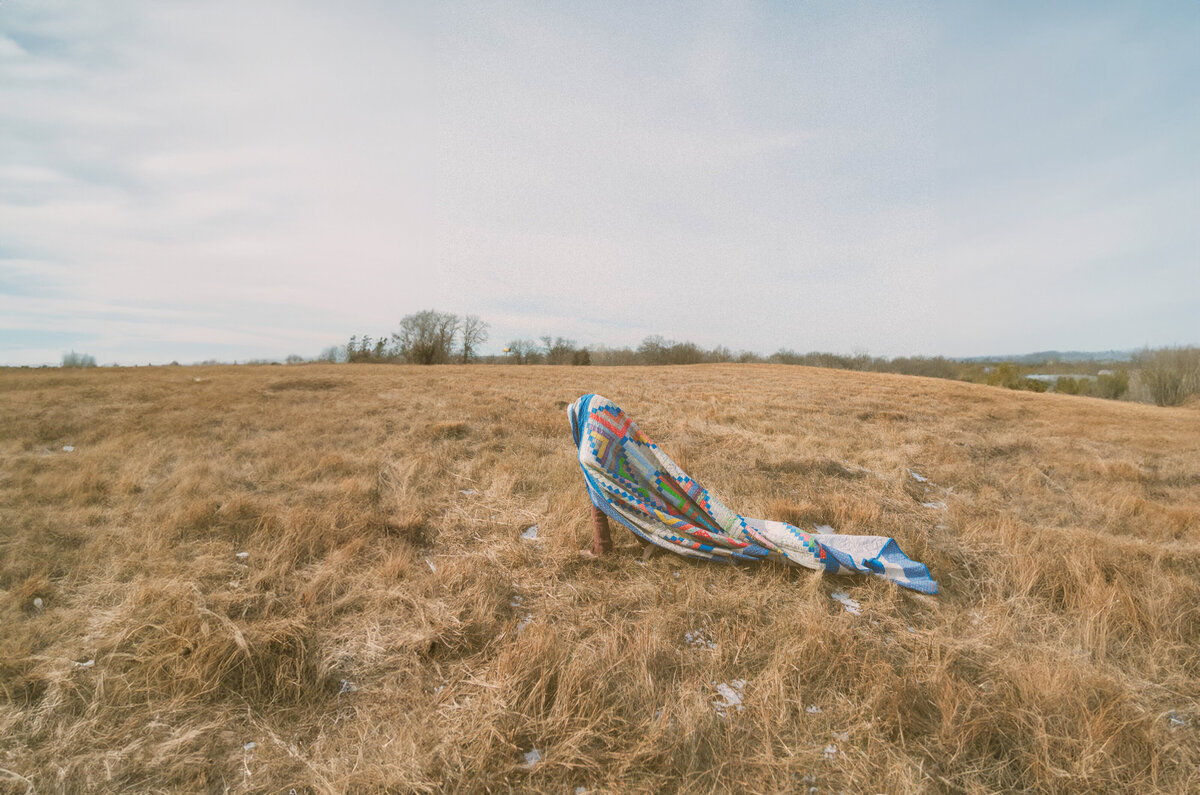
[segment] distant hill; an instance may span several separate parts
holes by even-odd
[[[1018,355],[966,357],[954,358],[955,361],[974,363],[1007,362],[1029,365],[1038,365],[1055,362],[1131,361],[1137,350],[1115,351],[1117,350],[1104,351],[1045,351]]]

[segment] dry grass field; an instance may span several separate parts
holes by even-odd
[[[779,366],[645,368],[316,366],[0,371],[0,792],[215,792],[734,791],[781,792],[1200,791],[1200,411],[1005,390],[939,380]],[[743,514],[892,536],[942,584],[941,596],[920,597],[880,580],[837,578],[776,566],[729,568],[664,555],[640,564],[631,534],[614,526],[617,554],[598,561],[579,556],[590,540],[588,504],[563,408],[586,391],[611,397],[686,470]],[[744,680],[743,710],[718,713],[714,684]],[[860,616],[829,597],[840,589],[862,604]],[[536,523],[538,541],[520,539]]]

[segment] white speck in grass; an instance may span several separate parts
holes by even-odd
[[[697,648],[706,648],[711,650],[715,650],[719,647],[716,642],[706,637],[704,630],[694,630],[685,634],[685,642],[690,646]]]
[[[243,551],[236,553],[235,557],[240,560],[244,560],[249,558],[249,552]]]
[[[826,524],[815,526],[815,533],[817,534],[836,535],[837,533],[835,529],[831,526]]]
[[[839,750],[835,744],[829,743],[824,749],[824,757],[827,761],[831,762],[835,760]]]
[[[433,563],[427,558],[424,560],[431,571],[432,572],[436,573],[436,569]]]
[[[33,600],[33,605],[36,609],[41,610],[44,606],[44,600],[40,597],[35,597]]]
[[[528,624],[532,622],[533,618],[532,614],[526,614],[518,623],[516,629],[516,633],[519,634]]]
[[[856,615],[862,615],[861,604],[857,601],[850,597],[847,593],[839,591],[830,595],[832,599],[841,603],[845,607],[846,611]]]
[[[739,712],[743,711],[743,698],[744,688],[746,684],[745,680],[736,679],[729,683],[713,683],[721,699],[712,701],[719,716],[727,717],[729,710],[733,709]]]
[[[476,489],[466,489],[464,490],[459,490],[459,493],[468,496],[474,495],[478,493]]]
[[[816,705],[809,705],[806,709],[806,713],[811,714],[822,714],[822,708]]]
[[[534,541],[538,540],[538,525],[534,524],[528,528],[521,534],[521,539],[529,541]]]
[[[71,453],[69,452],[74,452],[76,448],[73,446],[69,445],[65,445],[61,448],[65,452]]]
[[[341,686],[338,695],[340,696],[349,693],[357,692],[358,688],[348,680],[344,679],[341,682]]]
[[[928,478],[921,475],[910,469],[908,471],[912,478],[919,482],[924,483],[928,482]]]
[[[580,786],[575,788],[574,793],[576,795],[586,795],[587,791],[586,787]]]
[[[244,744],[243,747],[244,751],[248,751],[247,752],[255,750],[257,747],[257,743],[252,741]]]
[[[532,748],[532,749],[523,754],[524,763],[520,766],[528,770],[538,764],[542,759],[542,755],[540,750],[536,748]]]
[[[932,509],[945,510],[947,507],[946,503],[939,501],[935,502],[925,502],[921,503],[923,507]]]
[[[75,665],[80,668],[89,668],[94,667],[95,663],[95,659],[90,659],[83,662],[76,662]]]
[[[1167,713],[1168,721],[1172,728],[1186,727],[1190,725],[1188,721],[1184,718],[1177,716],[1176,711],[1172,709]]]

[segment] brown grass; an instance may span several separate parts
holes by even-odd
[[[1200,783],[1200,420],[1195,408],[1171,409],[907,377],[776,366],[656,368],[421,368],[358,366],[0,372],[0,792],[575,791],[934,791],[1198,791]],[[615,558],[589,562],[577,554],[590,540],[587,504],[563,406],[588,390],[614,398],[662,447],[744,514],[893,536],[943,584],[942,596],[918,597],[879,580],[823,578],[805,570],[722,568],[664,555],[639,565],[630,535],[617,530]],[[745,711],[719,716],[712,683],[745,679]],[[857,617],[828,597],[840,588],[863,604]],[[683,636],[701,629],[718,647],[690,647]],[[544,761],[525,770],[521,754],[536,746]],[[518,538],[536,522],[540,543]]]

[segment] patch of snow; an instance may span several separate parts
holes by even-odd
[[[809,705],[806,709],[806,713],[811,714],[822,714],[822,708],[816,705]]]
[[[235,557],[241,560],[246,560],[249,556],[249,552],[244,551],[236,553]]]
[[[524,763],[520,766],[528,770],[538,764],[542,759],[542,755],[540,750],[536,748],[532,748],[532,749],[523,754]]]
[[[95,659],[90,659],[84,662],[75,662],[76,667],[83,668],[92,668],[95,664]]]
[[[36,609],[41,610],[44,606],[44,600],[40,597],[35,597],[33,600],[33,605]]]
[[[921,503],[923,507],[932,509],[945,510],[947,507],[946,503],[938,501],[939,502],[925,502]]]
[[[837,531],[833,527],[829,525],[817,525],[815,528],[815,534],[823,534],[836,535]]]
[[[830,762],[834,762],[838,753],[838,749],[836,745],[831,743],[824,748],[824,758]]]
[[[244,744],[243,747],[244,751],[253,751],[257,746],[256,742],[251,741]]]
[[[76,447],[69,445],[65,445],[62,447],[62,451],[70,453],[75,451]]]
[[[711,650],[715,650],[719,647],[716,642],[706,637],[704,630],[694,630],[685,634],[685,642],[690,646],[697,648],[706,648]]]
[[[340,696],[347,693],[352,693],[358,690],[357,686],[356,686],[344,678],[341,682],[341,686],[338,695]]]
[[[929,479],[921,475],[910,469],[908,471],[911,477],[917,481],[922,483],[926,483]]]
[[[538,540],[538,525],[534,524],[525,530],[521,535],[522,540],[533,541]]]
[[[516,633],[519,634],[533,619],[532,614],[526,614],[518,623],[516,629]]]
[[[830,595],[832,599],[839,602],[845,607],[846,611],[856,615],[862,615],[861,605],[858,601],[852,598],[845,592],[838,591]]]
[[[476,489],[466,489],[464,490],[459,490],[459,493],[468,496],[474,495],[478,493]]]
[[[1186,727],[1190,725],[1186,719],[1177,715],[1175,710],[1171,709],[1167,714],[1168,720],[1172,728],[1182,727]]]

